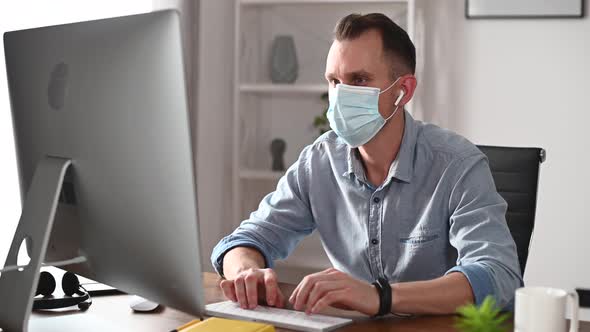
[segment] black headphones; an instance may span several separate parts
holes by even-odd
[[[62,278],[62,287],[65,297],[55,298],[52,295],[56,287],[56,282],[54,277],[48,272],[44,271],[40,273],[36,294],[35,296],[40,295],[44,296],[39,298],[34,298],[33,310],[42,310],[63,308],[77,305],[80,310],[85,311],[91,306],[92,300],[88,292],[81,286],[77,277],[74,273],[68,272],[65,273]]]

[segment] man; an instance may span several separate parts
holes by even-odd
[[[415,120],[402,108],[412,99],[417,83],[415,76],[415,49],[406,32],[382,14],[359,15],[353,14],[342,19],[335,28],[335,38],[328,54],[325,73],[330,92],[328,118],[332,129],[303,150],[298,160],[287,171],[274,192],[265,197],[257,210],[230,235],[221,240],[213,251],[212,261],[216,269],[226,279],[220,283],[225,296],[246,308],[255,308],[262,293],[268,305],[283,307],[287,300],[278,288],[276,274],[272,271],[273,260],[286,258],[302,238],[317,228],[333,268],[305,277],[288,299],[297,310],[315,313],[328,306],[344,307],[370,315],[382,315],[390,312],[417,314],[447,314],[468,303],[481,303],[487,295],[492,295],[500,306],[505,307],[511,304],[515,290],[522,282],[515,245],[505,222],[506,203],[496,191],[486,158],[473,144],[455,133]]]

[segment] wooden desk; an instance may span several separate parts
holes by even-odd
[[[65,326],[86,324],[85,330],[89,330],[89,321],[106,321],[118,330],[125,331],[152,331],[167,332],[195,318],[194,317],[170,308],[163,308],[153,313],[133,313],[129,306],[130,295],[113,295],[115,296],[94,297],[92,307],[85,313],[81,313],[77,309],[59,313],[33,313],[32,320],[36,320],[34,325],[45,325],[50,324],[54,326],[56,331],[71,331],[63,328]],[[359,314],[333,309],[328,313],[341,315],[358,317],[360,320],[351,325],[342,328],[337,331],[359,331],[432,332],[445,332],[456,331],[453,327],[454,316],[429,316],[406,319],[391,318],[376,320],[368,320]],[[210,273],[204,273],[204,279],[205,295],[207,303],[212,303],[225,300],[218,286],[220,280],[217,275]],[[280,284],[281,288],[288,297],[293,289],[294,285]],[[590,332],[590,322],[582,322],[579,332]],[[277,329],[277,331],[290,331],[283,329]],[[35,332],[36,329],[31,328],[31,332]],[[70,329],[75,332],[80,329]]]

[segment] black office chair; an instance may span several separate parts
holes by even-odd
[[[506,219],[508,226],[516,244],[520,266],[523,276],[527,260],[529,245],[534,225],[536,206],[538,181],[540,164],[545,161],[546,153],[544,149],[536,148],[498,147],[494,146],[477,146],[488,158],[493,178],[498,192],[508,204]]]

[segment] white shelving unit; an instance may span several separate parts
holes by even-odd
[[[317,134],[312,125],[314,116],[320,115],[327,105],[319,97],[328,90],[327,84],[323,79],[325,59],[332,40],[332,30],[338,19],[350,13],[383,12],[407,30],[412,39],[414,35],[414,0],[235,0],[235,22],[233,112],[234,139],[233,144],[233,223],[227,223],[227,232],[231,230],[252,211],[263,196],[273,190],[283,173],[270,170],[271,160],[269,148],[270,141],[275,138],[282,138],[288,143],[284,161],[286,168],[296,160],[301,149],[316,138]],[[272,39],[276,36],[286,34],[293,36],[299,65],[298,79],[292,84],[273,84],[268,71],[268,61]]]

